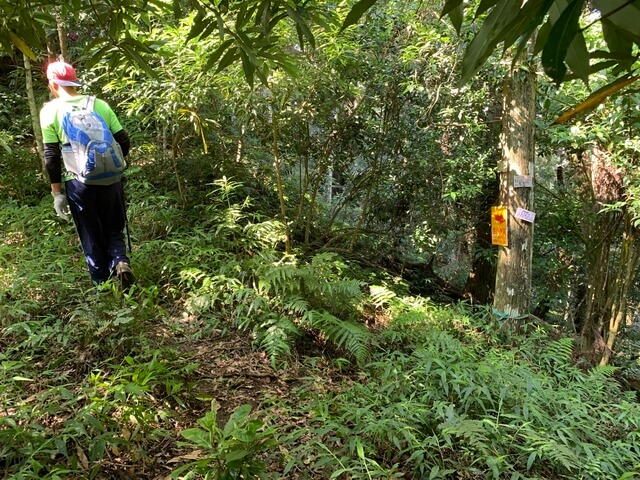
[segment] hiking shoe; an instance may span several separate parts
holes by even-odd
[[[128,263],[121,261],[116,265],[115,270],[116,276],[121,285],[122,289],[127,290],[135,283],[135,277],[131,268]]]

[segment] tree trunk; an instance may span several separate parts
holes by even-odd
[[[25,78],[26,88],[30,112],[36,145],[37,152],[40,158],[42,168],[44,168],[44,146],[39,116],[39,110],[37,106],[33,89],[33,81],[31,63],[29,59],[26,55],[23,55],[25,71]]]
[[[499,189],[498,179],[496,175],[483,186],[481,194],[473,201],[475,243],[471,268],[465,287],[465,296],[474,303],[484,305],[491,305],[493,301],[496,276],[496,265],[497,251],[492,245],[492,237],[491,224],[487,218],[487,214],[496,203],[498,199]],[[503,100],[494,95],[483,117],[487,127],[481,147],[492,152],[490,165],[497,169],[500,155],[498,146],[500,141],[500,124],[493,120],[502,116]]]
[[[278,114],[274,111],[272,114],[273,140],[273,145],[274,167],[276,174],[277,187],[280,206],[281,220],[285,229],[285,251],[288,255],[291,251],[291,237],[286,212],[286,203],[282,175],[282,170],[278,147]]]
[[[610,278],[611,247],[620,225],[621,215],[614,211],[603,211],[603,206],[618,201],[622,198],[622,179],[620,173],[611,163],[606,150],[596,144],[590,153],[583,152],[581,159],[585,173],[586,183],[584,195],[588,196],[582,227],[585,243],[587,263],[587,292],[584,316],[581,320],[581,351],[593,356],[592,360],[596,362],[606,349],[606,343],[604,339],[604,330],[607,323],[609,299],[614,297],[614,280]]]
[[[497,182],[493,181],[482,190],[487,193],[477,200],[478,204],[481,209],[477,216],[477,220],[474,225],[475,241],[477,247],[474,253],[470,272],[465,287],[465,296],[470,299],[476,304],[487,305],[493,300],[494,288],[496,277],[496,266],[494,252],[491,242],[491,226],[486,218],[486,214],[495,203],[497,196]]]
[[[59,43],[61,55],[63,61],[68,62],[69,58],[67,44],[67,40],[63,22],[61,17],[59,13],[56,16],[56,23]]]
[[[604,339],[606,343],[606,347],[600,361],[600,365],[607,365],[610,359],[621,324],[626,319],[627,313],[627,298],[632,287],[640,265],[640,255],[639,234],[638,230],[634,228],[631,216],[628,211],[625,214],[625,224],[622,247],[616,278],[613,282],[612,294],[609,295],[610,301],[610,306],[608,310],[608,322],[607,329],[604,333]]]
[[[533,192],[532,181],[535,155],[534,134],[535,104],[535,73],[527,69],[512,69],[512,71],[504,86],[504,97],[501,140],[502,148],[502,158],[499,166],[500,204],[508,208],[508,246],[499,246],[494,299],[494,309],[499,317],[515,319],[527,315],[530,307],[531,289],[533,223],[516,218],[516,210],[520,208],[531,211],[533,203]],[[514,185],[515,179],[522,180],[531,179],[531,186],[519,187]]]

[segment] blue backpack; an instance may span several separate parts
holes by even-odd
[[[87,96],[83,106],[72,106],[70,111],[66,112],[62,120],[62,128],[66,135],[69,143],[62,145],[62,153],[66,169],[75,176],[77,180],[89,185],[109,185],[120,181],[126,167],[126,163],[119,144],[114,140],[113,135],[103,118],[94,109],[95,97]]]

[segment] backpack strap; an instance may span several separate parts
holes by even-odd
[[[85,109],[89,111],[94,111],[94,107],[96,98],[95,96],[87,96],[85,102]]]

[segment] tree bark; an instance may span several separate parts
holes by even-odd
[[[580,159],[585,172],[586,184],[583,193],[587,198],[583,218],[582,230],[585,242],[587,265],[587,292],[584,316],[581,320],[581,351],[593,356],[594,363],[606,349],[604,331],[607,324],[609,299],[614,297],[615,280],[610,277],[611,248],[620,226],[621,218],[620,214],[614,211],[603,211],[603,206],[618,201],[622,198],[622,180],[620,172],[612,165],[605,149],[595,144],[591,152],[583,152]]]
[[[613,283],[613,291],[610,297],[610,306],[608,310],[608,322],[607,329],[604,333],[604,338],[606,343],[606,347],[600,360],[600,365],[608,365],[621,324],[625,321],[627,314],[627,298],[632,287],[640,265],[640,255],[639,232],[634,228],[631,216],[628,211],[625,214],[625,225],[620,259],[616,277]]]
[[[60,49],[62,60],[68,62],[69,60],[67,41],[66,34],[61,16],[58,12],[56,15],[56,24]]]
[[[502,150],[502,158],[499,165],[500,204],[508,208],[508,246],[499,246],[494,299],[494,309],[499,317],[513,319],[528,315],[530,306],[531,290],[533,224],[515,217],[518,208],[531,211],[533,203],[533,187],[514,187],[514,180],[518,177],[533,177],[535,152],[534,135],[535,103],[535,73],[527,69],[517,68],[512,70],[504,86],[504,95],[501,142]]]
[[[497,198],[497,182],[493,181],[483,189],[487,193],[476,201],[481,209],[477,216],[477,220],[474,225],[476,249],[473,258],[470,273],[465,285],[465,296],[471,300],[476,304],[487,305],[491,304],[493,299],[496,276],[496,269],[495,254],[491,242],[491,223],[487,221],[486,214],[495,203]]]

